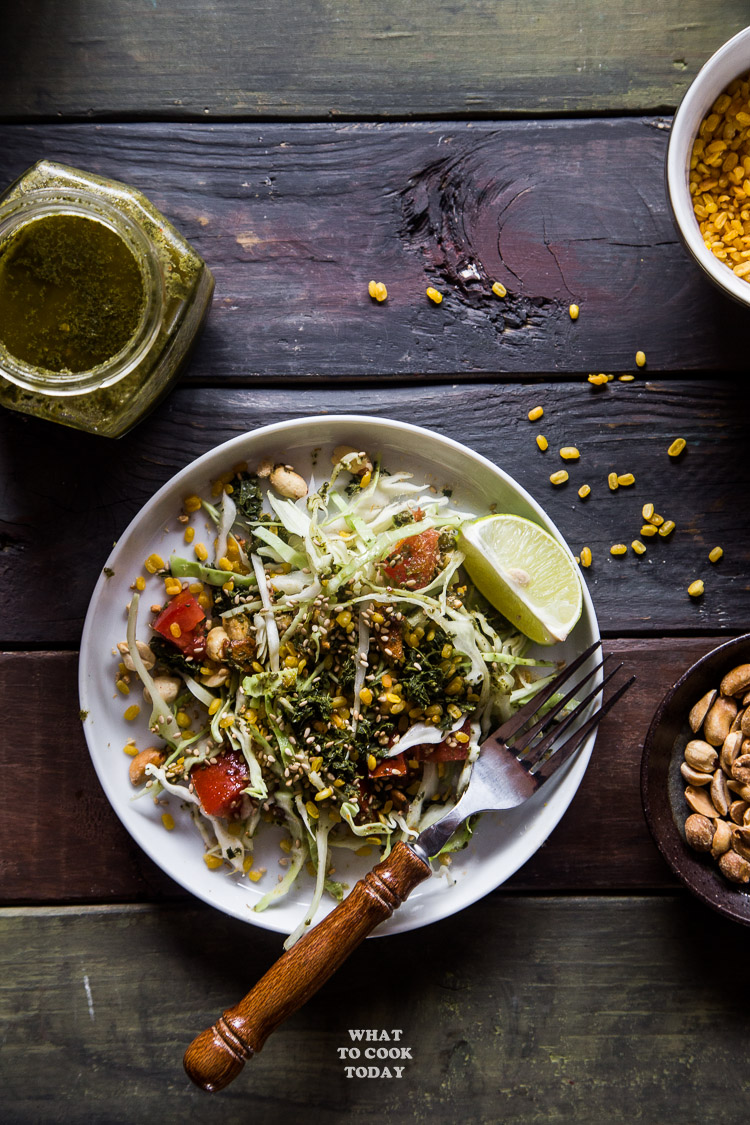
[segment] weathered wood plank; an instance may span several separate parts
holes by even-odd
[[[279,953],[280,939],[203,909],[6,910],[0,913],[3,1118],[13,1122],[220,1122],[230,1125],[256,1120],[266,1125],[303,1120],[312,1124],[381,1121],[519,1123],[685,1120],[734,1123],[747,1117],[748,1095],[741,1040],[749,999],[745,931],[686,898],[516,898],[494,895],[460,915],[411,934],[368,942],[302,1011],[281,1026],[234,1084],[221,1094],[205,1095],[191,1086],[181,1070],[181,1056],[190,1039],[261,974]],[[378,1063],[367,1060],[341,1060],[338,1049],[352,1046],[351,1029],[399,1030],[410,1058]],[[346,1065],[404,1065],[402,1078],[346,1078]]]
[[[111,115],[328,117],[332,115],[387,117],[654,109],[674,106],[706,57],[747,22],[743,0],[665,0],[658,4],[635,0],[624,9],[587,0],[540,0],[531,7],[504,0],[416,0],[406,8],[393,0],[374,5],[352,0],[343,6],[327,0],[312,5],[234,0],[164,0],[109,0],[79,7],[55,0],[40,13],[33,5],[14,4],[5,15],[0,51],[0,104],[4,116],[99,117]]]
[[[750,469],[744,453],[750,392],[747,381],[657,382],[640,378],[633,384],[612,383],[600,390],[582,380],[565,384],[381,387],[350,389],[338,395],[330,390],[178,389],[153,416],[117,444],[0,411],[0,583],[4,608],[0,628],[0,644],[68,646],[77,644],[91,591],[114,542],[148,497],[187,462],[227,438],[285,418],[344,412],[395,418],[425,426],[464,442],[508,471],[544,505],[575,551],[590,545],[595,562],[585,574],[603,630],[610,634],[742,631],[750,626],[750,541],[740,498],[750,491]],[[640,531],[642,505],[649,500],[678,526],[669,540],[651,539],[644,557],[611,558],[608,550],[614,542],[630,543]],[[573,442],[581,450],[581,461],[568,465],[571,481],[556,490],[548,478],[562,463],[556,450]],[[635,473],[636,486],[611,493],[606,483],[610,470]],[[666,455],[667,445],[678,434],[688,439],[688,449],[676,463]],[[685,589],[698,575],[706,581],[706,596],[693,603]],[[725,547],[725,558],[714,568],[706,557],[715,544]],[[546,411],[540,424],[527,421],[528,410],[540,402]],[[549,438],[550,450],[542,455],[533,440],[540,430]],[[592,494],[582,502],[576,492],[582,482],[591,484]]]
[[[746,311],[716,291],[683,251],[668,212],[664,189],[665,123],[651,118],[485,124],[355,125],[134,125],[8,126],[0,128],[0,183],[9,182],[43,154],[131,182],[147,193],[198,247],[216,274],[216,294],[207,330],[190,366],[190,378],[208,382],[331,377],[344,387],[358,379],[492,376],[633,370],[636,349],[646,351],[650,372],[746,370]],[[379,306],[366,293],[370,278],[386,281],[390,299]],[[507,285],[508,297],[501,302],[489,292],[495,278]],[[430,284],[446,295],[438,308],[424,294]],[[567,313],[571,301],[582,309],[574,324]]]
[[[109,807],[91,765],[78,717],[75,654],[0,654],[0,698],[12,702],[12,728],[23,736],[7,738],[4,747],[5,812],[0,824],[0,851],[4,857],[0,901],[37,903],[182,897],[182,891],[154,866],[128,836]],[[609,645],[639,681],[602,725],[591,764],[572,806],[543,849],[506,886],[512,890],[584,891],[674,886],[673,880],[651,840],[640,808],[639,767],[642,743],[656,707],[668,688],[693,662],[719,642],[717,637],[668,641],[616,641]],[[127,786],[127,757],[122,757],[123,786]]]

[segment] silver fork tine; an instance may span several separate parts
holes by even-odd
[[[632,676],[585,722],[581,728],[577,731],[560,747],[541,764],[531,768],[530,773],[541,783],[545,782],[581,745],[603,718],[635,681],[636,676]]]
[[[528,748],[534,738],[544,729],[549,726],[549,722],[570,702],[591,677],[595,675],[614,654],[610,653],[579,681],[572,686],[569,691],[548,710],[544,713],[534,725],[527,730],[518,732],[514,737],[523,738]],[[505,741],[510,745],[510,740]]]
[[[538,764],[540,758],[552,744],[571,724],[593,698],[601,692],[604,687],[623,665],[621,661],[617,666],[604,677],[601,684],[594,687],[584,699],[577,701],[577,706],[555,726],[550,730],[551,722],[564,705],[590,677],[583,680],[570,691],[564,699],[548,712],[527,732],[521,733],[526,745],[517,751],[517,757],[528,765],[528,755],[532,755],[534,762]],[[540,741],[534,744],[534,739],[546,729],[550,732]],[[605,659],[609,659],[614,654],[609,654]],[[603,667],[604,660],[598,667]]]
[[[596,640],[586,651],[580,655],[530,701],[521,708],[493,733],[493,737],[499,740],[507,742],[539,709],[562,685],[595,651],[599,647],[601,642]]]

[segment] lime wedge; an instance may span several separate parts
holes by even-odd
[[[582,586],[575,564],[555,538],[540,526],[525,518],[508,514],[499,514],[484,517],[463,525],[458,538],[458,546],[465,556],[465,566],[471,579],[492,605],[525,635],[538,643],[548,645],[564,640],[578,620],[582,611]]]

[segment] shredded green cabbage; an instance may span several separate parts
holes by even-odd
[[[155,686],[161,667],[148,671],[136,645],[138,594],[131,599],[126,643],[134,668],[152,698],[151,727],[169,747],[164,763],[148,769],[156,789],[183,800],[201,833],[209,860],[226,864],[237,876],[261,882],[265,873],[254,866],[253,841],[264,820],[282,826],[282,877],[256,902],[255,911],[265,911],[289,893],[307,864],[316,879],[309,906],[287,945],[307,930],[325,893],[341,897],[344,887],[330,876],[336,848],[387,853],[400,840],[410,840],[449,810],[466,787],[483,737],[549,679],[532,679],[533,667],[552,667],[525,654],[529,642],[486,604],[465,575],[455,541],[462,522],[476,516],[404,472],[387,473],[378,461],[349,454],[300,502],[277,496],[265,481],[240,470],[218,506],[204,500],[202,509],[216,525],[215,557],[210,565],[173,555],[168,567],[183,589],[200,590],[207,620],[195,628],[194,655],[184,671],[178,671],[185,689],[174,703],[165,703]],[[200,782],[228,759],[235,765],[225,804],[207,803]],[[455,834],[448,850],[466,845],[475,826],[472,822]]]

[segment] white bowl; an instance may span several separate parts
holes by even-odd
[[[137,843],[178,883],[208,903],[233,916],[265,928],[289,933],[303,916],[312,893],[312,881],[304,874],[281,903],[259,914],[251,909],[269,885],[248,883],[222,871],[209,871],[202,861],[203,843],[190,818],[171,800],[177,827],[167,833],[152,801],[133,798],[122,748],[131,735],[143,746],[150,740],[144,716],[129,724],[122,715],[126,701],[114,691],[112,651],[125,634],[125,606],[132,596],[130,585],[152,551],[166,557],[186,551],[181,529],[175,518],[186,494],[209,494],[210,482],[239,461],[257,464],[265,457],[288,460],[306,477],[316,471],[321,481],[330,469],[330,454],[337,445],[351,444],[382,453],[387,467],[411,470],[430,485],[453,488],[456,505],[480,514],[490,509],[522,515],[544,526],[562,543],[562,537],[542,508],[505,472],[466,447],[430,431],[399,421],[348,415],[311,417],[266,426],[228,441],[190,463],[149,500],[118,541],[95,588],[84,627],[80,653],[79,686],[85,736],[97,774],[112,807]],[[568,807],[584,775],[595,741],[592,733],[576,756],[524,805],[505,813],[484,814],[468,847],[454,856],[451,879],[435,877],[420,885],[396,915],[378,928],[378,934],[409,930],[442,918],[469,905],[505,881],[541,847]],[[584,584],[582,617],[565,643],[543,652],[569,662],[600,637],[594,608]],[[281,830],[265,824],[254,851],[260,865],[267,867],[270,886],[277,876]],[[337,876],[352,885],[375,861],[337,852]],[[143,593],[143,606],[163,596],[163,585],[153,577]],[[320,917],[334,905],[330,899],[321,906]]]
[[[705,246],[693,209],[692,198],[689,191],[689,169],[692,147],[700,126],[715,100],[733,80],[750,72],[750,26],[726,42],[702,67],[683,98],[673,121],[667,155],[667,190],[675,221],[688,251],[714,283],[743,304],[750,305],[750,283],[738,277]]]

